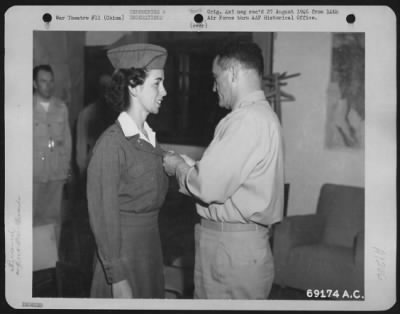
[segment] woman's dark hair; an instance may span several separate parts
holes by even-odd
[[[135,87],[143,84],[147,75],[147,71],[145,69],[137,68],[130,68],[128,69],[119,69],[112,75],[112,79],[111,83],[106,92],[105,97],[107,104],[111,106],[115,110],[118,112],[126,111],[129,107],[130,96],[128,87]]]

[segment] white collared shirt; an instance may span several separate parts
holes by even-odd
[[[179,179],[180,187],[185,186],[190,193],[203,202],[196,203],[197,212],[201,217],[215,221],[223,222],[246,223],[253,222],[265,225],[270,225],[282,219],[283,207],[283,194],[284,178],[282,140],[280,122],[265,98],[262,90],[251,93],[239,102],[237,107],[222,119],[216,127],[214,138],[205,151],[202,158],[188,171],[184,180]]]
[[[48,101],[49,102],[39,101],[39,103],[47,113],[49,108],[50,102]]]
[[[148,136],[148,138],[140,131],[135,122],[129,115],[128,113],[124,111],[123,113],[122,111],[118,117],[118,120],[122,128],[123,132],[126,137],[134,136],[138,134],[140,138],[148,142],[154,147],[155,147],[156,143],[156,134],[150,127],[147,123],[148,122],[144,122],[144,129],[146,132]]]

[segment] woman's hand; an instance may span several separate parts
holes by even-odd
[[[113,298],[133,298],[131,286],[127,280],[123,280],[116,283],[113,283],[112,286]]]

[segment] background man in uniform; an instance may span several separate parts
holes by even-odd
[[[164,158],[164,166],[168,174],[177,176],[181,192],[192,196],[197,200],[196,209],[202,220],[195,230],[196,251],[195,260],[195,298],[208,299],[266,299],[269,294],[274,276],[273,258],[268,239],[270,226],[282,219],[283,207],[284,183],[281,127],[277,117],[266,100],[262,87],[263,61],[261,50],[256,44],[235,42],[227,45],[218,53],[213,62],[212,71],[215,79],[213,90],[218,93],[219,105],[232,111],[219,122],[212,141],[200,161],[195,162],[184,156],[180,156],[174,153],[167,153]]]
[[[68,110],[65,104],[59,99],[53,96],[54,82],[54,76],[52,68],[48,65],[39,65],[33,69],[33,86],[34,90],[33,99],[33,204],[33,222],[34,226],[44,224],[54,223],[56,227],[57,241],[59,241],[62,221],[61,213],[63,194],[63,188],[70,169],[71,151],[71,137],[68,116]]]

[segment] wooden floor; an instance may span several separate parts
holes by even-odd
[[[33,277],[33,297],[67,297],[82,298],[89,297],[90,287],[92,276],[92,268],[95,255],[95,245],[93,236],[90,228],[86,203],[84,200],[73,200],[66,201],[65,212],[65,220],[61,233],[59,252],[59,261],[55,268],[34,272]],[[159,223],[165,264],[170,265],[179,257],[183,258],[183,263],[188,271],[185,279],[186,285],[184,298],[193,298],[193,282],[191,269],[194,263],[194,226],[199,220],[194,208],[192,200],[176,192],[176,188],[173,181],[166,201],[160,212]],[[273,285],[269,299],[293,300],[306,298],[303,291]]]

